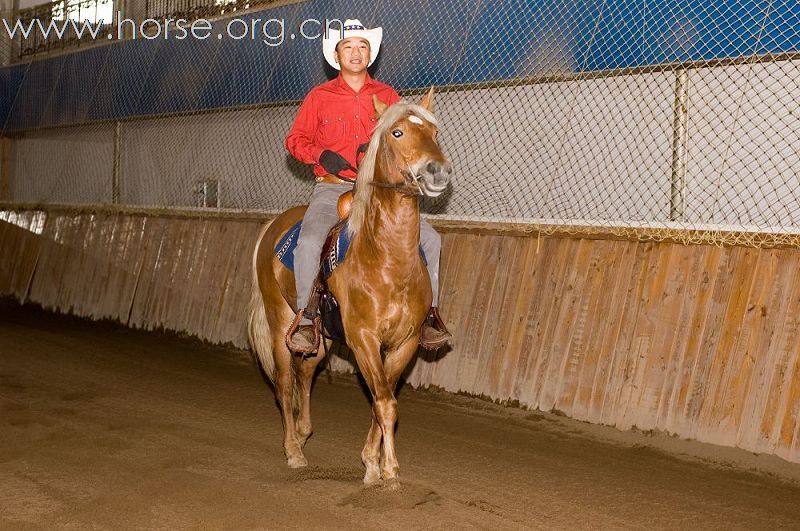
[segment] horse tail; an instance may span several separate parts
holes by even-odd
[[[259,284],[257,266],[257,257],[262,240],[271,223],[264,226],[260,232],[253,252],[252,265],[252,274],[251,297],[248,310],[248,334],[251,345],[265,373],[273,384],[275,383],[275,362],[273,354],[272,337],[266,314],[263,298]]]

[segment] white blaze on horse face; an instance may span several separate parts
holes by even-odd
[[[419,125],[423,125],[425,123],[422,119],[415,115],[411,115],[408,117],[408,121]]]

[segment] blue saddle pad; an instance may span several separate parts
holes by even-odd
[[[322,258],[321,262],[324,279],[329,278],[332,273],[339,264],[344,260],[351,241],[347,229],[348,220],[334,228],[339,231],[330,247]],[[291,227],[280,239],[276,245],[274,253],[281,263],[291,271],[294,271],[294,251],[297,245],[302,224],[302,220]],[[421,246],[420,247],[420,255],[427,266],[427,261]]]
[[[347,222],[335,227],[338,232],[335,239],[325,254],[321,261],[324,278],[328,278],[339,263],[341,263],[344,259],[350,244],[350,238],[347,230]],[[285,267],[294,272],[294,251],[297,246],[302,223],[302,220],[291,227],[278,242],[274,251],[275,255]]]

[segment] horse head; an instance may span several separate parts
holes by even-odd
[[[452,170],[451,164],[442,152],[437,140],[438,130],[438,123],[431,111],[434,90],[433,86],[418,104],[400,103],[389,107],[373,95],[373,99],[376,115],[380,118],[375,133],[381,136],[378,140],[380,147],[373,184],[380,187],[396,189],[410,195],[424,195],[435,198],[444,192],[450,181]]]

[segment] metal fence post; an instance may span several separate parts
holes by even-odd
[[[685,221],[685,205],[686,185],[685,181],[688,135],[688,87],[689,77],[687,68],[681,68],[676,73],[673,127],[670,208],[670,221]]]

